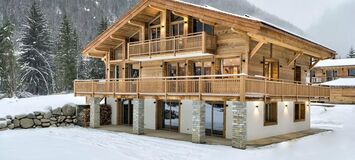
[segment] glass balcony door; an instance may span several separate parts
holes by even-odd
[[[179,129],[180,104],[179,102],[172,102],[166,101],[168,102],[163,102],[163,108],[162,106],[163,112],[162,116],[163,116],[162,128],[166,130],[173,131],[178,131]]]
[[[206,135],[211,136],[223,136],[224,134],[224,104],[219,102],[207,102],[205,105],[205,123]]]

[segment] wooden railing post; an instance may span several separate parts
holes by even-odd
[[[206,51],[206,33],[204,32],[202,32],[202,50],[204,54]]]
[[[73,88],[74,92],[74,96],[76,96],[76,80],[74,80],[74,82],[73,86],[74,84]]]
[[[245,75],[241,75],[240,78],[240,94],[239,92],[240,96],[240,102],[245,102],[246,100],[246,77]]]
[[[267,88],[267,80],[268,79],[264,78],[264,102],[266,102]]]
[[[138,78],[136,84],[137,82],[136,86],[136,90],[137,98],[139,98],[140,90],[140,78]]]
[[[199,100],[203,99],[202,98],[202,81],[200,76],[199,79],[199,86],[198,84],[199,88]]]
[[[116,90],[116,79],[114,79],[113,84],[113,95],[115,98]]]
[[[173,40],[173,48],[174,56],[176,56],[176,37],[174,35]]]
[[[164,78],[164,91],[165,95],[164,93],[165,99],[167,99],[167,78]]]

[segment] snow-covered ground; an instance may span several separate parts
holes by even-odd
[[[97,160],[95,159],[114,160],[120,159],[133,160],[145,159],[152,160],[161,159],[165,160],[176,159],[228,159],[232,160],[239,159],[245,159],[276,160],[280,159],[295,160],[301,159],[306,160],[312,160],[316,159],[327,160],[339,159],[344,160],[355,160],[355,105],[351,106],[337,105],[336,107],[324,109],[323,107],[312,106],[311,112],[312,122],[312,127],[329,128],[335,130],[331,132],[327,132],[265,147],[243,150],[234,149],[227,146],[194,144],[189,142],[177,141],[151,137],[132,135],[124,133],[118,133],[77,127],[71,128],[55,128],[0,131],[0,160],[33,160],[49,159],[53,160],[72,159],[76,159]],[[0,114],[7,108],[0,105]],[[75,98],[69,99],[70,95],[66,95],[69,101],[76,102]],[[5,103],[0,99],[0,104]],[[57,100],[62,101],[59,96]],[[17,106],[13,102],[12,106]]]
[[[4,117],[7,115],[11,115],[13,116],[17,114],[28,113],[35,111],[45,111],[50,107],[54,108],[61,107],[66,104],[69,103],[81,104],[85,104],[85,98],[83,97],[74,97],[73,94],[64,94],[62,95],[38,96],[37,96],[29,98],[24,98],[20,99],[16,98],[8,98],[0,99],[0,117]]]

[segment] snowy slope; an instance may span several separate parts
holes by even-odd
[[[28,98],[16,99],[18,98],[5,98],[0,100],[0,118],[5,116],[7,115],[11,115],[13,116],[19,114],[25,113],[29,113],[35,111],[45,111],[50,107],[54,108],[61,107],[66,104],[69,103],[81,104],[85,104],[85,98],[83,97],[74,97],[73,94],[66,94],[62,95],[39,96]]]

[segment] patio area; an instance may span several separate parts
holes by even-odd
[[[269,145],[286,141],[294,140],[300,138],[316,134],[323,132],[331,131],[332,130],[320,129],[310,129],[308,130],[286,134],[267,138],[250,141],[247,142],[248,149],[249,148],[261,147]],[[182,141],[186,141],[191,142],[191,135],[187,134],[169,131],[162,130],[158,130],[144,129],[144,136],[146,136],[162,138],[170,139]],[[115,132],[121,132],[133,134],[132,130],[132,126],[120,125],[106,125],[99,128],[97,129],[102,130],[103,130]],[[222,145],[231,146],[232,144],[232,140],[220,137],[206,136],[206,142],[207,144],[216,145]]]

